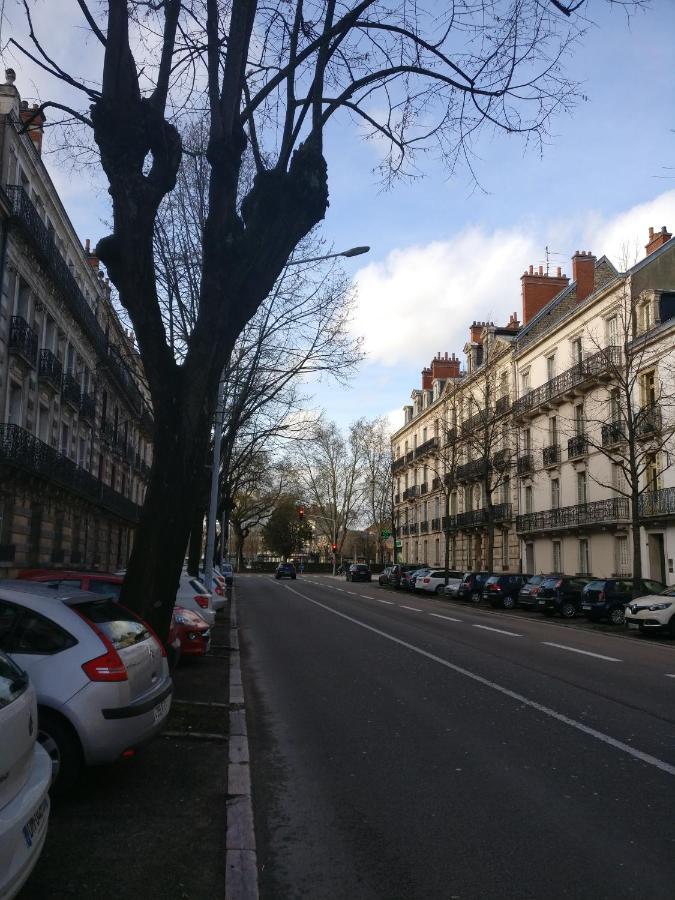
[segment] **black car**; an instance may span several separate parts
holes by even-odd
[[[552,616],[558,613],[564,618],[574,618],[581,610],[583,591],[587,584],[595,580],[590,576],[555,576],[545,580],[541,587],[538,597],[538,609],[548,616]]]
[[[415,579],[423,573],[429,571],[428,567],[418,566],[408,567],[401,575],[399,587],[405,590],[414,591]]]
[[[370,582],[372,579],[371,571],[368,565],[364,564],[351,564],[348,568],[345,577],[347,581],[365,581]]]
[[[543,584],[547,579],[554,577],[554,574],[541,574],[531,576],[527,582],[521,588],[518,595],[518,606],[525,608],[537,607],[540,591]]]
[[[479,602],[481,598],[485,584],[491,573],[487,572],[466,572],[457,590],[457,598],[463,600],[469,600],[473,602]]]
[[[626,606],[631,600],[642,596],[661,593],[666,589],[666,585],[649,579],[619,578],[593,580],[584,588],[582,600],[582,612],[592,621],[599,621],[606,618],[611,625],[623,625],[625,620],[624,612]]]
[[[294,564],[290,563],[282,563],[277,566],[275,574],[275,578],[278,579],[286,577],[293,579],[296,579],[296,570]]]
[[[518,604],[518,596],[521,589],[529,579],[530,575],[520,574],[495,574],[488,577],[483,588],[482,598],[489,601],[494,608],[514,609]]]
[[[384,568],[383,572],[379,574],[378,579],[378,583],[382,586],[390,583],[391,574],[394,568],[393,566],[388,566]]]

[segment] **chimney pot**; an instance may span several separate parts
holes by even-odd
[[[649,227],[649,240],[645,247],[647,257],[673,237],[668,231],[666,226],[662,226],[660,230],[657,233],[653,227]]]
[[[534,268],[532,264],[529,267],[529,274],[532,275],[534,274]]]
[[[654,234],[654,229],[651,225],[649,228],[649,237],[650,239],[653,238]]]
[[[559,265],[557,268],[557,277],[560,278],[562,273],[561,268]]]

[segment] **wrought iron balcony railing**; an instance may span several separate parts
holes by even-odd
[[[637,436],[642,439],[647,439],[655,435],[661,430],[662,424],[661,409],[655,404],[649,404],[640,408],[635,418],[636,432]]]
[[[10,424],[0,424],[0,461],[61,487],[131,522],[138,522],[140,515],[141,507],[102,483],[83,468],[50,446],[19,426]]]
[[[553,444],[543,448],[542,453],[542,461],[544,467],[550,467],[558,465],[560,463],[561,453],[561,449],[559,444]]]
[[[589,356],[580,362],[536,388],[527,392],[524,396],[513,402],[512,412],[517,416],[534,409],[547,402],[561,396],[586,382],[608,372],[620,362],[620,348],[616,346],[609,346]]]
[[[650,518],[664,516],[671,516],[675,515],[675,487],[668,487],[668,488],[642,493],[639,498],[639,513],[641,518]]]
[[[504,448],[495,453],[492,458],[492,465],[495,470],[501,471],[511,465],[511,452],[508,448]]]
[[[420,532],[423,533],[428,533],[429,531],[429,524],[428,520],[427,520],[420,522]]]
[[[62,375],[62,367],[60,362],[56,356],[48,349],[40,349],[39,359],[38,378],[51,385],[55,391],[61,391]]]
[[[485,507],[460,513],[457,517],[459,528],[468,528],[485,526],[489,520],[489,510]],[[496,523],[505,521],[511,519],[512,515],[511,507],[511,503],[502,503],[493,505],[493,522]]]
[[[568,459],[578,458],[586,455],[588,448],[588,440],[586,434],[580,434],[573,437],[568,440]]]
[[[517,531],[521,533],[539,532],[571,529],[581,527],[597,526],[601,527],[606,525],[629,520],[629,503],[627,497],[616,497],[593,502],[529,513],[517,516],[516,523]]]
[[[518,456],[517,461],[517,473],[519,476],[530,475],[534,470],[534,460],[532,452],[528,452]]]
[[[30,366],[35,367],[37,362],[38,337],[36,333],[30,326],[26,320],[19,316],[12,316],[10,320],[9,341],[8,347],[9,351],[22,357]]]
[[[432,518],[431,523],[431,527],[432,531],[436,531],[440,530],[441,526],[441,518],[439,517],[437,518]]]
[[[484,456],[478,459],[470,461],[457,467],[457,481],[467,481],[476,480],[484,477],[489,469],[489,461]]]
[[[409,532],[408,532],[410,535],[419,533],[418,532],[418,524],[416,523],[410,523],[408,527],[409,528]]]
[[[420,486],[420,495],[424,495],[424,494],[428,493],[428,484],[423,482]]]
[[[392,471],[395,473],[405,468],[406,462],[405,456],[402,456],[392,462]]]
[[[510,399],[507,395],[497,398],[495,406],[495,411],[497,416],[501,416],[507,414],[510,408]]]
[[[602,426],[601,433],[602,446],[605,447],[613,446],[625,440],[625,436],[623,424],[620,422],[611,422]]]
[[[450,514],[452,515],[442,517],[442,526],[443,530],[448,531],[457,530],[458,526],[458,516],[455,514]]]
[[[414,452],[415,460],[426,455],[436,449],[438,442],[436,437],[432,437],[417,447]]]
[[[415,485],[406,489],[403,494],[403,499],[406,500],[414,499],[420,495],[420,485]]]
[[[79,410],[81,396],[80,387],[75,377],[69,373],[65,373],[62,378],[62,392],[63,398],[75,408]]]
[[[412,450],[407,452],[405,456],[406,462],[408,464],[412,463],[414,458],[414,453]]]

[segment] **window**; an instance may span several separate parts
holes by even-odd
[[[577,472],[577,503],[581,505],[588,503],[587,476],[586,471]]]
[[[14,382],[10,382],[8,421],[10,424],[21,426],[22,422],[23,392],[21,387]]]
[[[612,463],[612,485],[615,490],[620,493],[625,492],[626,481],[622,465],[619,463]]]
[[[438,519],[440,516],[440,497],[436,496],[434,503],[434,518]]]
[[[619,423],[621,420],[621,396],[619,388],[615,388],[610,391],[609,398],[609,402],[610,422],[615,423]]]
[[[649,454],[646,458],[646,487],[648,491],[657,491],[659,488],[659,472],[656,454]]]
[[[532,442],[531,429],[528,428],[523,431],[523,449],[525,453],[530,453],[532,448]]]
[[[531,387],[530,378],[530,370],[528,369],[522,373],[521,378],[521,391],[523,396],[530,391]]]
[[[549,417],[549,442],[551,446],[555,446],[559,443],[559,438],[558,421],[556,416]]]
[[[651,371],[643,374],[643,405],[648,406],[653,406],[656,402],[656,385],[655,372]]]
[[[619,346],[619,339],[618,320],[617,315],[613,315],[606,320],[606,340],[607,346]]]
[[[581,338],[575,338],[571,343],[571,361],[573,365],[580,364],[583,360],[583,347]]]
[[[575,432],[576,436],[583,436],[585,428],[584,413],[584,409],[583,404],[578,404],[580,405],[575,406],[575,410],[574,414],[575,418]]]
[[[653,310],[651,301],[649,300],[642,305],[642,330],[645,331],[649,330],[653,324]]]
[[[628,549],[628,537],[624,535],[615,537],[615,574],[620,575],[626,575],[630,574],[629,556]]]
[[[552,380],[555,376],[556,372],[555,371],[555,353],[546,358],[547,374],[547,380]]]
[[[11,637],[11,652],[16,653],[37,654],[44,655],[57,653],[75,645],[77,641],[67,632],[50,620],[29,609],[24,609],[15,628]]]
[[[39,407],[38,434],[39,439],[46,443],[49,443],[49,423],[50,416],[49,411],[49,407],[41,403]]]
[[[509,567],[509,530],[505,528],[501,531],[502,543],[502,554],[501,559],[503,568],[506,569]]]
[[[423,542],[423,561],[426,565],[428,562],[428,554],[427,556],[428,550],[428,541],[425,539]]]
[[[555,479],[551,479],[551,507],[554,509],[558,509],[560,506],[560,483],[558,478],[553,478]]]
[[[533,490],[532,486],[527,485],[525,489],[525,513],[533,513]]]
[[[68,424],[64,422],[61,429],[61,453],[65,456],[69,456],[70,446],[70,432]]]
[[[424,444],[427,440],[427,427],[425,427],[423,428],[422,437],[422,441]]]
[[[560,540],[554,540],[552,543],[552,571],[555,573],[560,573],[563,571],[562,560],[562,546]]]
[[[17,606],[0,601],[0,649],[6,652],[10,650],[9,640],[15,624],[18,618],[19,610]]]
[[[440,565],[440,541],[437,537],[435,540],[435,553],[434,558],[436,566]]]
[[[510,480],[509,476],[505,476],[502,484],[501,489],[502,503],[510,503]]]
[[[589,555],[589,548],[587,539],[579,539],[579,574],[590,574]]]

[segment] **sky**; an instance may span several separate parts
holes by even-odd
[[[558,116],[542,154],[507,135],[489,135],[479,144],[476,165],[479,187],[463,171],[452,177],[433,159],[426,160],[424,179],[382,190],[373,171],[378,162],[378,144],[363,142],[356,128],[342,121],[328,132],[326,147],[331,201],[322,232],[335,250],[369,244],[370,254],[344,261],[357,292],[351,330],[363,338],[367,357],[347,388],[325,379],[314,387],[314,404],[344,426],[359,417],[388,416],[394,428],[402,424],[401,408],[421,382],[421,371],[437,352],[461,353],[472,320],[506,323],[512,311],[521,314],[520,275],[531,264],[549,264],[571,275],[571,257],[577,248],[608,255],[617,265],[643,255],[649,226],[675,228],[675,83],[671,76],[675,12],[674,0],[653,0],[649,10],[632,15],[629,23],[620,7],[594,0],[590,8],[594,22],[566,64],[571,76],[583,83],[584,100],[571,113]],[[104,183],[89,170],[78,173],[61,158],[48,154],[44,157],[78,233],[94,242],[106,232],[108,208]],[[50,48],[62,61],[76,60],[83,70],[95,71],[98,48],[84,39],[75,3],[65,0],[38,4],[41,24],[50,29]],[[19,36],[24,27],[18,7],[7,3],[2,35],[3,63],[17,69],[16,87],[27,100],[58,98],[60,88],[5,46],[9,36]]]

